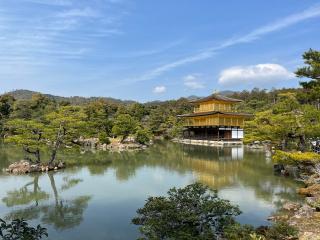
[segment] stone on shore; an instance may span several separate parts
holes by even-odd
[[[320,197],[320,184],[314,184],[312,185],[311,185],[305,188],[302,188],[298,189],[298,193],[302,195],[304,195],[310,197]]]
[[[299,163],[295,165],[283,165],[279,164],[274,167],[275,172],[279,172],[284,175],[292,177],[304,183],[306,187],[297,189],[297,193],[298,193],[306,197],[305,201],[302,205],[298,205],[293,203],[288,203],[283,205],[283,209],[286,210],[285,214],[278,216],[290,224],[288,225],[294,226],[299,232],[299,240],[320,240],[320,171],[320,164],[312,161],[307,161],[303,163]],[[276,220],[275,216],[272,220]]]
[[[57,170],[60,169],[65,168],[65,164],[62,162],[54,163],[50,165],[46,164],[35,164],[30,162],[26,160],[23,160],[16,162],[9,165],[9,166],[5,171],[9,173],[16,174],[24,174],[36,172],[45,172],[53,170]]]
[[[131,151],[145,149],[147,148],[147,146],[142,144],[136,143],[126,143],[114,142],[108,145],[107,144],[107,149],[114,152]]]

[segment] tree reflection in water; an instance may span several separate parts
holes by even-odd
[[[32,180],[18,189],[8,191],[2,198],[3,203],[11,210],[6,219],[22,217],[28,220],[34,219],[38,222],[59,230],[69,229],[78,225],[83,221],[84,213],[90,201],[91,206],[87,211],[88,221],[76,231],[85,231],[86,227],[94,228],[98,232],[119,235],[127,231],[132,232],[127,235],[134,234],[136,230],[127,225],[131,216],[147,197],[149,193],[159,194],[163,191],[164,186],[177,186],[193,180],[204,183],[213,189],[217,189],[222,197],[239,204],[247,217],[254,216],[244,223],[252,223],[266,219],[270,212],[281,208],[284,200],[290,200],[297,201],[296,189],[298,185],[292,179],[274,176],[272,163],[264,151],[256,151],[240,148],[221,148],[185,145],[162,141],[143,151],[114,153],[106,152],[87,153],[81,154],[72,152],[60,157],[64,159],[71,159],[76,165],[58,173],[51,172],[46,175],[32,175]],[[0,157],[4,156],[6,160],[20,158],[14,151],[6,151],[2,154],[0,149]],[[78,188],[90,191],[90,195],[66,197],[78,193]],[[4,178],[9,177],[12,181],[13,177],[3,175]],[[131,192],[135,196],[125,194]],[[257,210],[262,211],[255,216]],[[90,200],[91,195],[96,197]],[[18,179],[24,181],[24,177]]]
[[[160,167],[171,171],[175,171],[182,174],[192,172],[197,181],[204,183],[213,189],[220,189],[245,186],[253,189],[256,197],[269,202],[278,201],[279,208],[284,200],[297,200],[296,187],[297,189],[297,183],[287,178],[274,176],[272,163],[263,150],[252,150],[241,147],[211,147],[176,144],[169,142],[160,142],[146,151],[138,152],[127,152],[116,154],[111,168],[115,168],[117,179],[123,181],[128,180],[135,175],[137,170],[143,167]]]
[[[18,218],[23,218],[27,220],[40,219],[41,223],[51,225],[56,229],[60,229],[60,230],[72,228],[79,225],[83,220],[83,214],[88,205],[88,203],[91,197],[86,195],[77,197],[73,199],[64,199],[60,197],[60,193],[75,186],[83,180],[67,177],[63,177],[63,183],[59,191],[57,188],[54,176],[55,172],[48,172],[47,175],[49,179],[54,199],[54,204],[48,201],[50,194],[42,190],[39,185],[39,175],[33,175],[34,180],[20,188],[20,189],[8,192],[6,197],[1,200],[6,204],[7,207],[23,206],[24,207],[12,211],[4,218],[10,220]]]
[[[11,191],[8,192],[6,198],[5,196],[2,200],[6,205],[7,207],[11,207],[21,205],[25,205],[29,204],[34,201],[35,202],[35,206],[38,206],[39,201],[44,200],[49,198],[49,194],[48,194],[40,189],[39,184],[39,175],[35,176],[34,177],[33,181],[30,182],[26,184],[21,188],[17,190]],[[30,186],[32,186],[31,190]]]

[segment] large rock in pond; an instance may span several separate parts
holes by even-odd
[[[15,174],[22,174],[29,173],[33,171],[35,171],[36,166],[32,166],[30,162],[25,160],[20,160],[22,161],[16,162],[14,163],[9,165],[9,166],[6,170],[7,172]]]
[[[56,170],[63,168],[65,168],[65,164],[62,162],[55,163],[50,165],[46,164],[36,164],[32,163],[29,161],[25,160],[21,160],[21,161],[10,164],[8,168],[4,170],[6,171],[6,172],[14,174],[25,174],[35,172],[43,172],[47,171]]]

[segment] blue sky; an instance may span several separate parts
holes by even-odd
[[[254,87],[266,88],[298,86],[298,81],[292,72],[303,63],[300,55],[309,48],[320,49],[320,1],[282,0],[259,1],[253,0],[233,1],[191,0],[164,0],[158,1],[138,0],[0,0],[0,93],[16,89],[27,89],[66,96],[106,96],[143,101],[169,99],[192,95],[208,95],[213,91],[250,89]]]

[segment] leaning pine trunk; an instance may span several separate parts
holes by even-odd
[[[51,164],[55,161],[57,152],[57,148],[55,147],[52,151],[50,159],[49,164]]]
[[[59,129],[57,135],[56,140],[54,144],[50,159],[49,164],[51,164],[55,161],[57,153],[58,150],[63,141],[64,137],[66,133],[66,129],[62,126],[62,122],[59,127]]]
[[[38,148],[35,153],[36,159],[36,163],[39,164],[40,164],[41,160],[40,155],[40,151]]]
[[[41,160],[40,154],[40,150],[38,149],[37,149],[34,151],[30,150],[29,147],[24,146],[23,149],[26,153],[31,154],[33,154],[35,156],[36,160],[35,164],[36,162],[36,164],[40,164]],[[32,161],[32,159],[30,158],[26,159],[29,160],[31,163]]]

